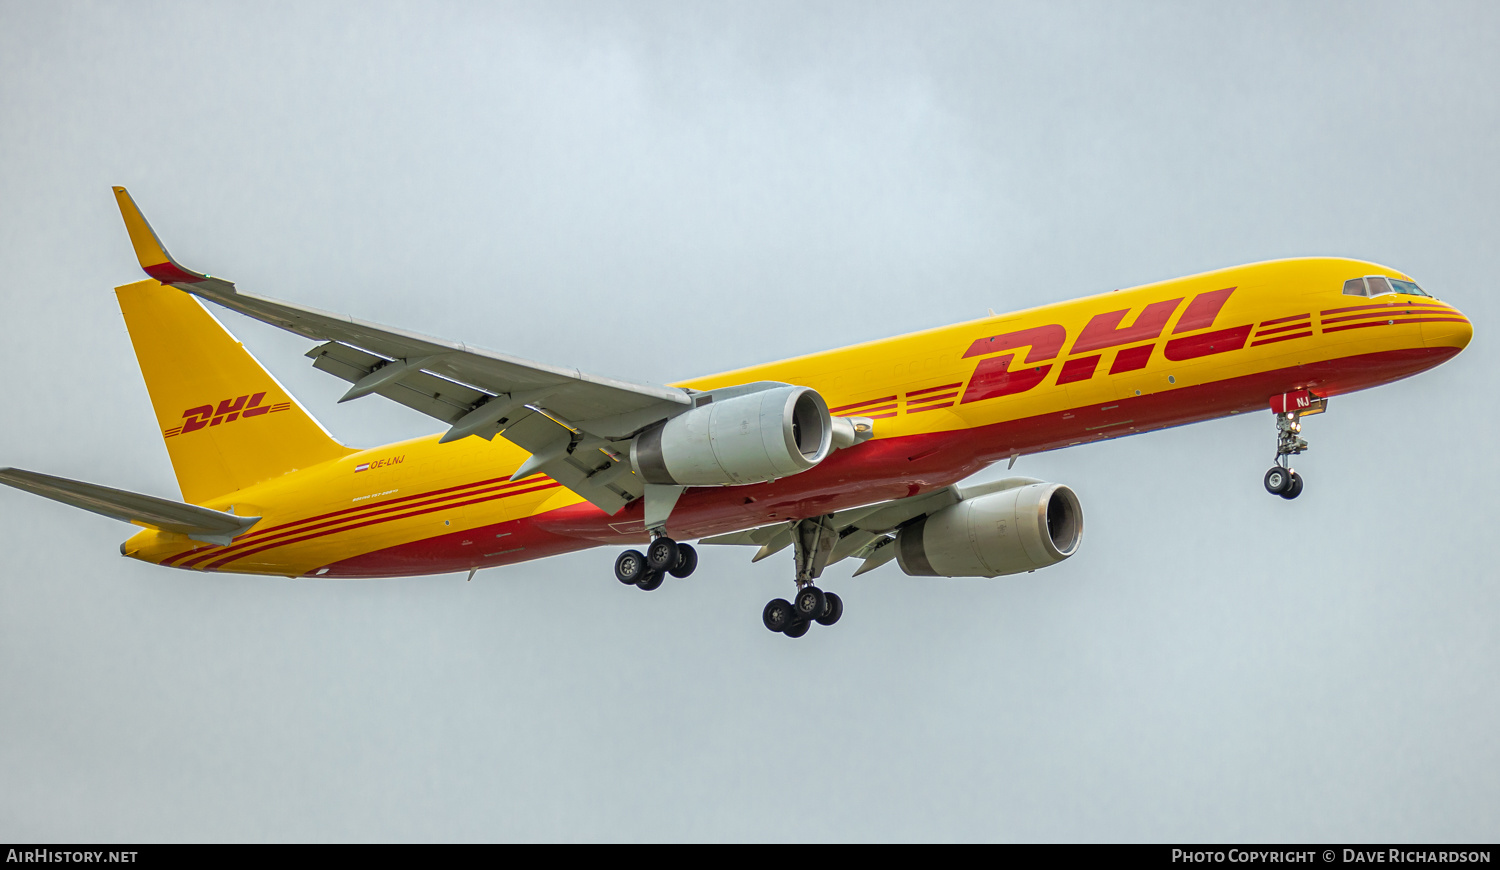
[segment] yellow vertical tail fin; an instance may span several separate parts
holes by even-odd
[[[355,452],[337,442],[194,296],[154,280],[145,280],[115,289],[184,500],[196,505],[268,479]]]

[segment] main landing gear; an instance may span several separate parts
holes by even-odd
[[[1303,481],[1300,475],[1289,466],[1290,457],[1301,453],[1308,449],[1308,442],[1300,437],[1301,426],[1299,412],[1295,411],[1276,412],[1277,446],[1275,464],[1264,474],[1263,483],[1268,492],[1288,500],[1297,498],[1303,490]]]
[[[813,622],[829,627],[838,622],[843,612],[843,602],[837,594],[824,592],[814,585],[838,540],[837,530],[827,516],[797,521],[791,528],[791,538],[795,548],[797,593],[792,601],[778,598],[771,601],[763,608],[762,619],[766,629],[795,638],[805,636]]]
[[[623,584],[636,586],[645,591],[655,590],[662,585],[667,574],[680,578],[689,577],[697,567],[698,559],[695,548],[688,544],[680,544],[663,535],[655,537],[648,546],[645,553],[633,549],[622,552],[615,562],[615,576]]]
[[[831,627],[842,617],[843,605],[841,598],[834,593],[821,591],[818,587],[810,585],[800,589],[792,603],[780,598],[770,601],[763,610],[763,623],[767,629],[795,638],[806,635],[812,622]]]

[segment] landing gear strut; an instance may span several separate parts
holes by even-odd
[[[1308,442],[1300,436],[1302,413],[1320,413],[1326,406],[1326,401],[1320,399],[1313,408],[1302,410],[1287,408],[1276,412],[1277,440],[1275,463],[1264,475],[1263,482],[1268,492],[1288,500],[1297,498],[1303,490],[1303,481],[1300,475],[1290,467],[1290,457],[1301,453],[1308,449]]]
[[[697,551],[689,544],[675,542],[663,534],[653,539],[645,553],[633,549],[622,552],[617,558],[615,565],[615,576],[623,584],[636,586],[645,591],[655,590],[662,585],[667,574],[680,578],[685,578],[692,574],[698,563]]]
[[[767,629],[794,638],[805,635],[813,622],[826,626],[834,625],[843,614],[842,598],[833,593],[822,592],[814,583],[827,563],[839,536],[829,516],[794,521],[789,530],[795,553],[797,593],[792,601],[778,598],[769,602],[763,610],[763,623]]]

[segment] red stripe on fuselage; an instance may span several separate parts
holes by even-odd
[[[1382,303],[1352,306],[1326,310],[1321,310],[1320,315],[1325,316],[1363,310],[1398,308],[1407,309],[1432,310],[1456,313],[1456,310],[1444,305],[1429,303],[1412,303],[1388,302]]]
[[[1291,322],[1297,320],[1306,320],[1310,318],[1310,313],[1274,319],[1261,322],[1262,327]]]
[[[1252,341],[1251,346],[1253,347],[1295,339],[1309,337],[1314,334],[1310,331],[1303,332]]]
[[[533,485],[539,481],[508,482],[508,478],[493,478],[487,480],[408,495],[375,504],[347,508],[273,526],[239,537],[228,547],[195,548],[162,560],[159,564],[174,567],[191,567],[198,562],[237,551],[280,537],[355,519],[373,516],[386,512],[412,507],[414,501],[424,499],[440,500],[466,497],[491,484],[501,484],[482,491],[493,491],[509,487],[518,488]],[[177,561],[199,554],[194,558],[175,565]],[[310,525],[324,520],[332,520],[317,526]],[[427,505],[433,501],[420,502]]]
[[[899,398],[895,395],[885,397],[846,405],[830,409],[830,413],[835,414],[871,405],[878,405],[895,402]]]
[[[211,558],[232,554],[237,554],[251,548],[290,536],[341,525],[352,521],[366,519],[395,511],[440,504],[434,510],[441,510],[456,505],[440,503],[492,492],[501,492],[505,495],[514,494],[507,490],[522,491],[520,487],[534,485],[540,481],[528,481],[523,483],[468,490],[460,494],[440,496],[423,501],[418,501],[356,515],[352,514],[313,525],[304,524],[254,541],[237,541],[231,547],[205,553],[193,559],[183,562],[177,567],[190,568],[196,564]],[[287,541],[282,541],[273,546],[282,546]],[[308,540],[307,536],[296,540]],[[262,546],[256,552],[267,548]]]
[[[558,483],[553,482],[519,490],[511,490],[455,503],[449,503],[393,515],[370,518],[338,529],[327,530],[268,544],[225,556],[206,565],[206,570],[215,570],[223,565],[272,549],[352,530],[436,512],[559,487]]]
[[[955,390],[962,385],[962,381],[949,384],[919,390],[909,391],[906,395],[909,400],[913,397],[929,393],[945,390]]]
[[[1389,308],[1381,310],[1371,311],[1363,313],[1330,318],[1326,317],[1321,320],[1322,325],[1359,320],[1388,319],[1399,316],[1403,320],[1412,315],[1428,315],[1455,316],[1456,312],[1443,309],[1427,309]]]
[[[1460,318],[1405,318],[1395,321],[1388,319],[1363,322],[1323,328],[1323,333],[1329,333],[1360,328],[1404,324],[1433,322],[1448,322],[1467,323],[1467,319]]]
[[[933,396],[926,396],[919,399],[914,399],[908,400],[908,408],[942,400],[954,398],[959,394],[956,390]]]
[[[1310,320],[1305,319],[1301,322],[1271,329],[1262,329],[1255,335],[1260,336],[1266,336],[1294,330],[1311,328]]]

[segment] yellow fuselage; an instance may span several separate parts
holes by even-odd
[[[953,482],[998,459],[1268,407],[1270,396],[1308,391],[1323,398],[1396,380],[1439,364],[1467,345],[1473,328],[1455,309],[1425,296],[1387,295],[1370,298],[1343,295],[1344,280],[1364,275],[1407,276],[1373,263],[1320,258],[1266,262],[1132,288],[686,381],[679,385],[701,390],[757,381],[777,381],[811,387],[821,393],[836,415],[873,418],[875,439],[835,453],[815,469],[765,485],[691,489],[675,508],[668,530],[682,540],[901,497]],[[504,564],[609,542],[645,539],[638,501],[611,517],[544,476],[508,482],[527,454],[507,441],[472,437],[442,445],[434,435],[365,450],[246,487],[204,506],[264,518],[230,547],[209,546],[171,533],[143,530],[121,548],[136,559],[194,569],[285,575],[375,576],[432,573]]]

